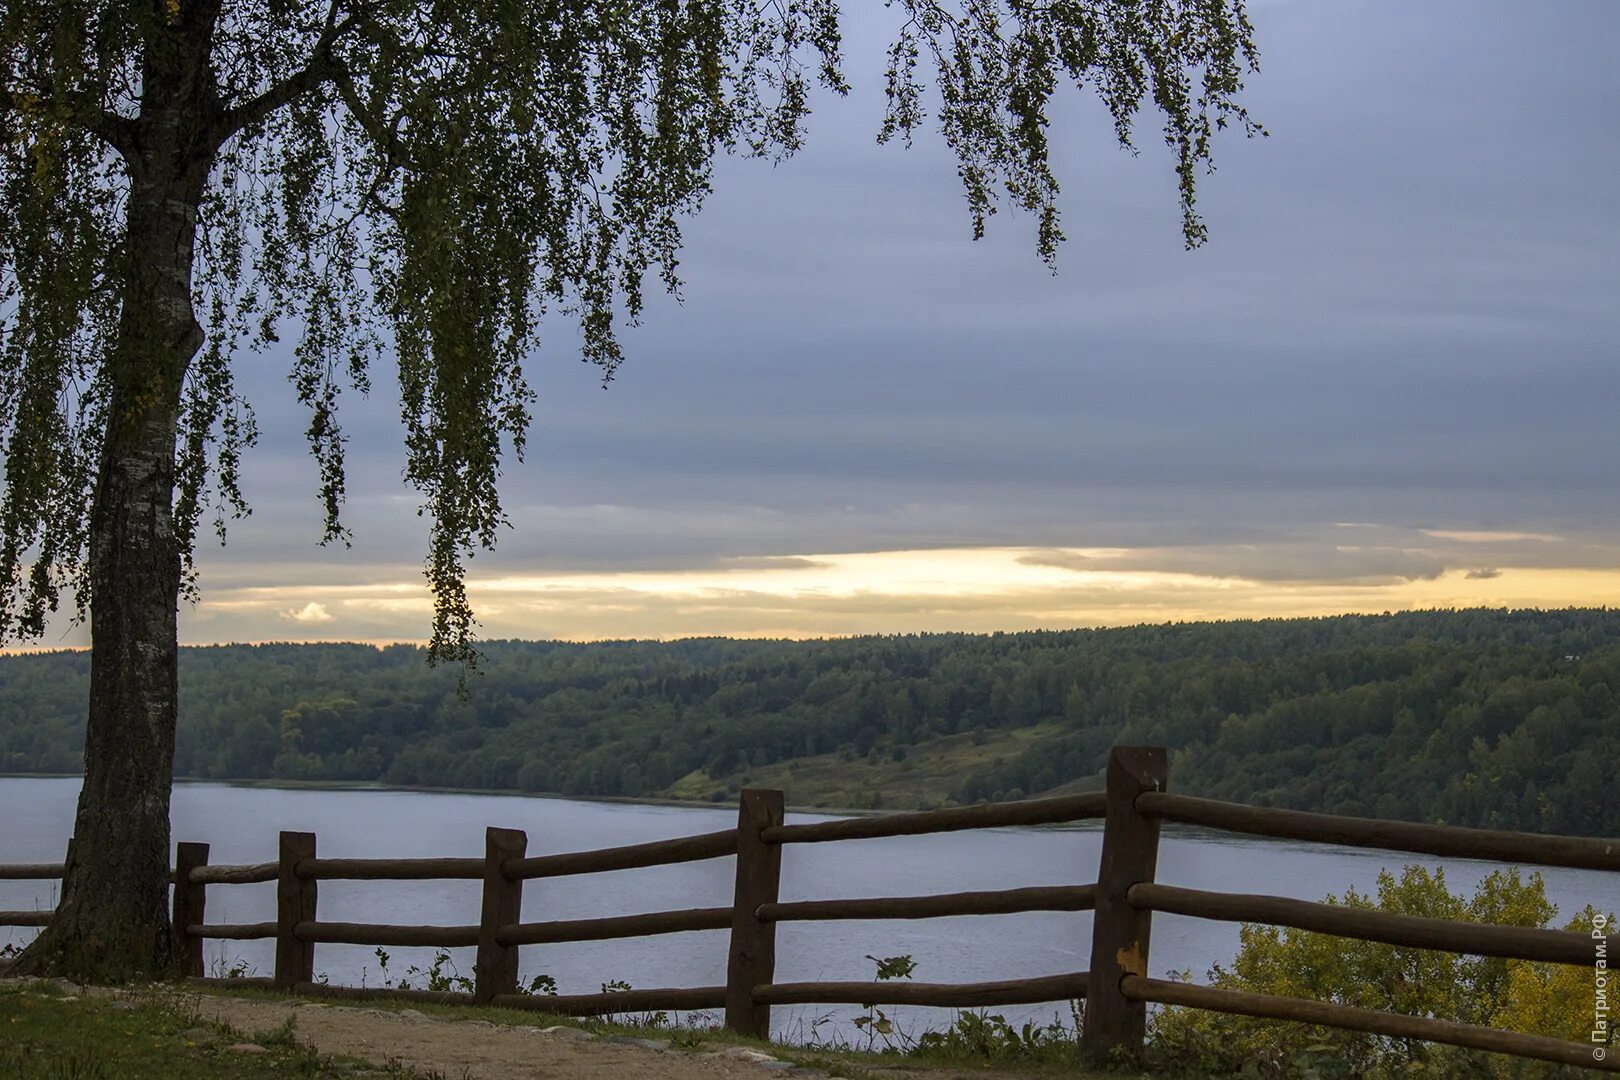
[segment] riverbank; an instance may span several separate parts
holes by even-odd
[[[572,795],[516,789],[402,784],[381,781],[301,780],[270,778],[175,777],[176,785],[210,784],[253,789],[328,791],[386,791],[563,800],[614,805],[643,805],[712,809],[719,805],[735,805],[737,791],[746,786],[784,790],[789,812],[843,816],[909,810],[930,810],[959,804],[948,795],[966,772],[1012,760],[1038,739],[1055,733],[1056,727],[1039,726],[998,732],[946,736],[915,747],[902,759],[827,754],[803,757],[716,778],[699,770],[684,776],[662,794],[643,796]],[[1039,794],[1058,795],[1102,788],[1100,775]],[[0,778],[76,778],[81,774],[61,772],[0,772]]]

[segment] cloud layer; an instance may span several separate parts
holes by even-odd
[[[471,592],[489,637],[627,638],[725,634],[782,637],[953,630],[987,631],[1218,618],[1260,618],[1422,607],[1620,605],[1620,567],[1459,569],[1445,549],[1333,547],[1293,542],[1152,549],[946,548],[907,551],[823,553],[777,560],[741,559],[678,570],[515,573],[475,580]],[[344,638],[378,641],[418,639],[431,607],[422,586],[406,581],[219,589],[192,614],[187,631],[198,642],[252,638],[272,611],[290,621],[270,637],[297,640]]]
[[[850,25],[851,98],[820,103],[806,151],[785,166],[723,161],[712,200],[689,229],[684,304],[654,299],[617,381],[604,392],[565,322],[554,322],[528,373],[540,394],[529,464],[512,467],[503,486],[514,528],[472,566],[473,592],[489,635],[568,637],[850,633],[869,630],[988,629],[1450,605],[1620,603],[1620,328],[1612,309],[1620,288],[1620,142],[1609,137],[1620,100],[1607,52],[1620,33],[1620,6],[1606,0],[1347,2],[1256,7],[1264,67],[1249,101],[1272,138],[1224,141],[1202,190],[1213,242],[1196,253],[1181,251],[1170,163],[1146,130],[1138,158],[1113,149],[1105,116],[1070,98],[1052,129],[1070,238],[1055,277],[1035,259],[1032,221],[1005,213],[973,244],[951,160],[931,141],[908,153],[872,145],[881,106],[882,36],[861,20]],[[203,603],[182,618],[188,641],[283,638],[423,639],[428,628],[417,498],[400,483],[401,435],[386,372],[369,400],[349,402],[353,550],[320,549],[315,468],[299,442],[305,423],[273,355],[245,362],[240,381],[257,406],[264,439],[243,480],[256,511],[224,548],[202,552]],[[58,626],[46,644],[83,640]]]

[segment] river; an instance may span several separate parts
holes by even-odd
[[[482,856],[484,827],[492,825],[527,830],[530,855],[639,843],[733,826],[735,809],[624,804],[533,797],[366,789],[292,789],[182,782],[173,798],[174,839],[209,842],[214,864],[274,861],[277,829],[315,832],[324,857]],[[783,900],[900,895],[1095,881],[1101,836],[1097,824],[1066,828],[1002,829],[786,847],[781,892]],[[912,921],[787,923],[778,925],[777,981],[867,980],[874,972],[870,956],[913,955],[918,981],[949,982],[1018,978],[1083,970],[1089,965],[1089,913],[1031,913]],[[1158,880],[1167,884],[1314,899],[1349,888],[1372,891],[1380,870],[1420,861],[1444,866],[1452,890],[1470,890],[1495,865],[1168,829],[1161,846]],[[611,979],[641,987],[714,985],[724,982],[726,933],[699,932],[638,939],[523,947],[522,979],[549,973],[566,993],[594,992]],[[528,882],[522,899],[525,922],[731,904],[732,862],[724,860]],[[319,909],[322,920],[406,924],[471,924],[479,920],[478,882],[331,882],[320,885]],[[77,778],[0,778],[0,862],[60,861],[73,820]],[[1188,969],[1200,981],[1213,964],[1230,962],[1239,943],[1237,925],[1161,915],[1154,919],[1151,974]],[[1589,902],[1607,910],[1620,909],[1620,875],[1546,868],[1546,892],[1565,918]],[[207,921],[238,923],[274,920],[274,884],[209,887]],[[773,1010],[778,1036],[797,1039],[819,1036],[853,1036],[849,1010],[811,1006]],[[315,967],[334,983],[377,985],[382,975],[372,948],[320,944]],[[216,972],[240,960],[256,975],[273,969],[272,942],[208,942],[206,960]],[[0,881],[0,910],[52,907],[55,883]],[[389,949],[391,975],[429,963],[431,950]],[[1067,1018],[1064,1006],[996,1009],[1014,1020]],[[947,1019],[940,1010],[901,1009],[901,1023],[915,1030]],[[34,931],[0,927],[0,944],[26,942]],[[472,949],[451,951],[459,971],[471,975]],[[819,820],[818,815],[788,814],[789,822]]]

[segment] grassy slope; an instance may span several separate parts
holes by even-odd
[[[1016,759],[1032,742],[1062,732],[1061,725],[1049,724],[985,732],[977,745],[969,733],[942,737],[912,746],[904,760],[897,762],[882,754],[877,760],[859,757],[846,761],[838,753],[804,757],[715,777],[699,771],[687,775],[661,794],[667,798],[707,801],[715,791],[742,786],[777,788],[787,791],[794,805],[854,809],[929,809],[945,805],[949,795],[967,772]]]

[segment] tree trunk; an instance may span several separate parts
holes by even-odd
[[[81,796],[59,904],[49,926],[18,961],[18,969],[113,982],[167,974],[172,962],[168,919],[169,811],[177,710],[177,615],[182,566],[173,513],[177,429],[183,378],[203,339],[192,308],[190,272],[205,168],[136,169],[129,198],[126,240],[129,260],[118,337],[108,370],[112,378],[108,428],[99,466],[90,526],[91,686]]]
[[[16,963],[19,970],[119,982],[176,973],[168,918],[169,818],[178,697],[177,617],[183,559],[174,519],[176,443],[184,378],[204,338],[192,304],[192,271],[199,210],[220,137],[215,127],[220,102],[210,59],[220,0],[188,0],[168,6],[169,18],[147,25],[141,65],[141,108],[122,153],[129,174],[121,306],[117,340],[104,366],[110,396],[89,528],[91,683],[82,787],[60,900],[50,924]]]
[[[149,25],[143,46],[141,108],[122,152],[128,171],[122,298],[117,340],[104,366],[110,396],[89,528],[91,683],[81,795],[59,903],[48,927],[17,962],[21,970],[116,982],[176,973],[168,918],[169,816],[178,697],[177,616],[183,559],[174,519],[176,444],[183,380],[204,338],[192,304],[192,273],[199,209],[217,146],[218,91],[209,61],[219,0],[190,0],[170,7],[170,19]]]

